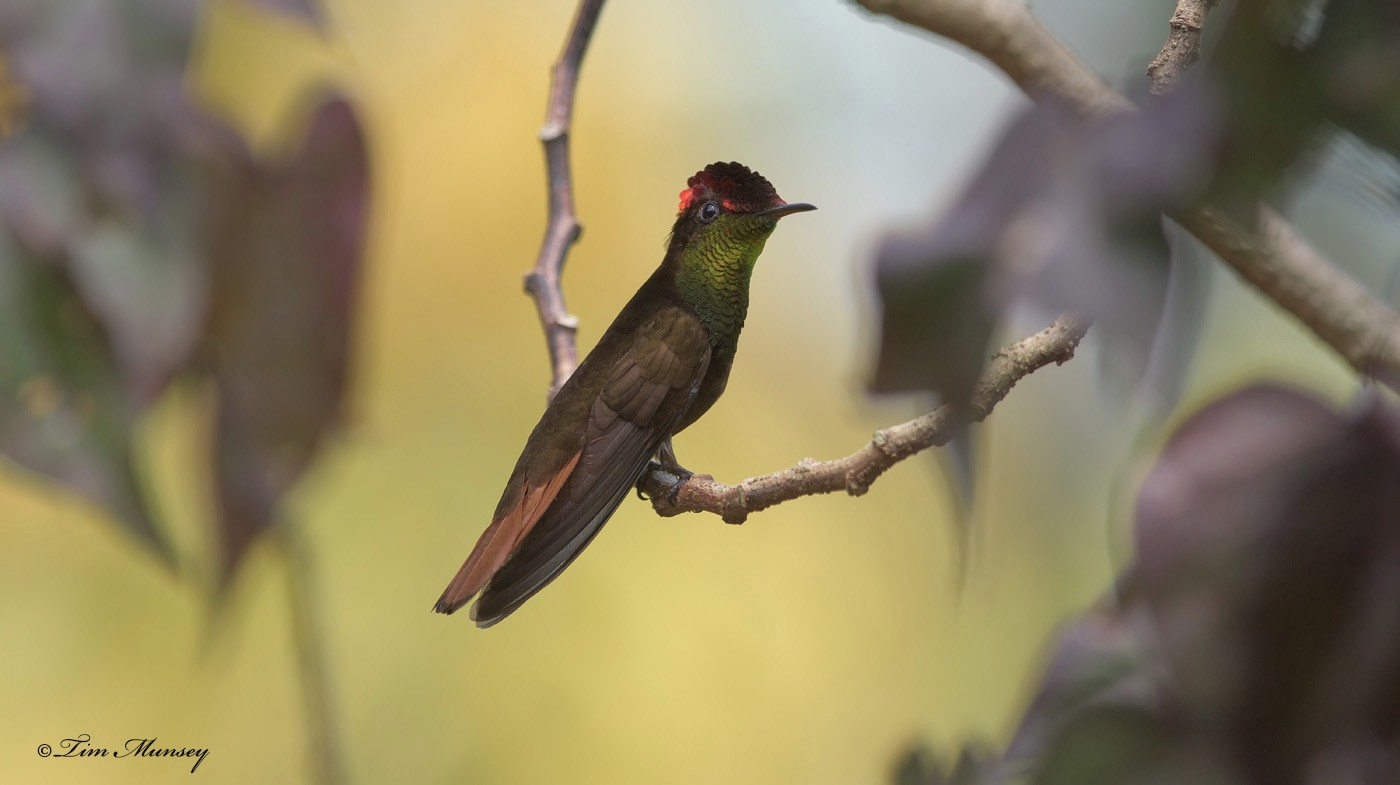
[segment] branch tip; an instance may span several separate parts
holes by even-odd
[[[544,124],[539,132],[546,158],[549,211],[545,235],[534,267],[525,277],[525,288],[534,300],[549,352],[552,370],[551,399],[577,366],[576,334],[579,320],[567,311],[562,290],[561,273],[568,251],[581,235],[582,229],[574,213],[568,147],[573,105],[581,63],[605,0],[581,0],[561,54],[552,71],[550,95]]]

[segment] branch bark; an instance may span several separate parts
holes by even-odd
[[[1169,92],[1180,80],[1186,71],[1199,59],[1201,34],[1207,16],[1218,0],[1179,0],[1170,22],[1171,31],[1162,49],[1148,66],[1147,72],[1151,82],[1150,92],[1155,96]]]
[[[942,446],[952,437],[961,421],[951,407],[944,405],[913,420],[877,431],[868,444],[849,456],[829,461],[804,460],[787,469],[731,485],[719,483],[707,476],[695,475],[676,488],[678,479],[653,463],[638,485],[651,500],[654,508],[663,517],[688,512],[710,512],[720,515],[726,523],[743,524],[749,514],[804,496],[844,491],[853,496],[863,495],[877,478],[898,462],[931,447]],[[1081,315],[1066,312],[1041,332],[999,350],[984,370],[971,400],[970,420],[983,421],[1021,378],[1048,364],[1068,362],[1091,323]]]
[[[1033,100],[1052,94],[1082,114],[1090,117],[1133,108],[1133,104],[1115,91],[1095,73],[1081,62],[1077,55],[1038,22],[1028,5],[1022,0],[856,0],[865,8],[937,34],[963,45],[991,61]]]
[[[553,397],[578,365],[576,342],[577,319],[568,312],[562,293],[561,274],[568,251],[581,235],[582,228],[575,213],[568,144],[574,99],[582,61],[605,0],[581,0],[564,47],[552,70],[551,91],[545,123],[540,132],[546,159],[549,202],[546,232],[535,266],[524,277],[525,289],[534,299],[549,351],[552,373],[549,397]]]
[[[1371,375],[1400,390],[1400,314],[1365,290],[1311,246],[1281,217],[1262,206],[1252,227],[1228,219],[1218,207],[1202,203],[1171,216],[1235,270],[1238,275],[1301,322],[1360,373]],[[1033,100],[1053,97],[1089,117],[1135,108],[1132,103],[1111,88],[1040,24],[1022,0],[856,0],[866,8],[947,37],[984,56],[1001,69]]]

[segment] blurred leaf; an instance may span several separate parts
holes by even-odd
[[[8,309],[7,337],[18,345],[5,378],[10,388],[28,392],[28,404],[10,395],[8,454],[104,504],[131,529],[164,552],[132,464],[134,423],[188,359],[205,316],[206,262],[198,245],[211,179],[225,158],[243,152],[234,134],[192,106],[182,87],[181,76],[198,5],[188,0],[132,0],[120,3],[53,2],[8,4],[0,19],[0,39],[6,47],[6,78],[15,78],[27,101],[14,136],[0,144],[0,239],[6,247],[7,297],[25,305]],[[36,403],[55,412],[44,419],[23,416]]]
[[[985,267],[974,257],[946,257],[908,237],[891,237],[886,240],[877,255],[877,284],[883,311],[880,348],[871,388],[875,392],[933,391],[944,402],[965,405],[985,362],[994,319],[983,298]]]
[[[1151,713],[1161,707],[1160,687],[1153,660],[1151,630],[1142,614],[1110,607],[1097,607],[1063,629],[1056,640],[1035,695],[1017,729],[1001,764],[1003,776],[1036,778],[1074,720],[1087,711],[1108,708],[1132,712]]]
[[[1110,601],[1088,612],[1059,637],[1039,687],[992,781],[1003,783],[1106,785],[1141,783],[1212,785],[1375,785],[1400,781],[1400,587],[1400,410],[1376,398],[1360,411],[1342,416],[1305,393],[1277,385],[1259,385],[1237,392],[1202,409],[1177,429],[1142,486],[1137,512],[1137,558]]]
[[[1400,157],[1400,6],[1389,0],[1335,0],[1325,10],[1325,18],[1309,51],[1321,75],[1317,81],[1328,119],[1376,146]]]
[[[1257,385],[1232,394],[1203,408],[1176,429],[1140,489],[1136,512],[1135,538],[1138,557],[1133,569],[1135,584],[1148,592],[1167,594],[1177,583],[1185,586],[1200,577],[1219,581],[1238,574],[1237,556],[1256,541],[1265,525],[1286,513],[1291,494],[1276,494],[1275,477],[1284,481],[1295,479],[1281,475],[1310,454],[1310,448],[1338,428],[1338,417],[1321,402],[1290,388],[1274,385]]]
[[[141,405],[151,402],[188,358],[202,322],[208,270],[199,245],[211,182],[226,159],[247,156],[236,135],[192,105],[182,86],[182,71],[198,3],[181,0],[133,0],[121,3],[57,3],[24,7],[6,22],[6,36],[16,36],[13,52],[17,76],[33,98],[23,132],[0,149],[0,220],[30,248],[61,257],[81,295],[110,335],[123,378]]]
[[[125,171],[116,151],[103,151],[90,166],[72,155],[71,141],[38,124],[0,149],[0,224],[27,247],[59,259],[69,270],[80,293],[111,334],[124,379],[141,403],[151,402],[190,353],[202,314],[205,269],[196,245],[207,181],[196,161],[176,160],[171,156],[155,171],[134,160]],[[113,197],[111,180],[146,181],[148,174],[157,178],[138,204]],[[91,170],[108,164],[106,172]]]
[[[1155,715],[1134,708],[1118,706],[1093,706],[1069,718],[1046,755],[1040,771],[1031,781],[1039,785],[1118,785],[1144,779],[1167,754],[1174,741],[1173,734]]]
[[[879,246],[874,263],[882,315],[879,352],[870,387],[875,392],[929,391],[956,407],[966,405],[989,357],[989,342],[1002,312],[1025,301],[1047,310],[1082,312],[1099,322],[1109,357],[1128,369],[1126,389],[1139,388],[1155,343],[1162,372],[1183,366],[1194,348],[1200,320],[1189,320],[1201,276],[1177,275],[1176,320],[1169,335],[1157,337],[1171,264],[1161,214],[1190,199],[1204,185],[1213,137],[1210,99],[1198,90],[1186,89],[1148,103],[1142,113],[1086,120],[1053,102],[1035,105],[1013,122],[945,217],[921,231],[892,234]],[[960,514],[971,506],[973,439],[965,428],[956,440],[962,448],[939,462],[951,486],[959,492]],[[965,553],[967,526],[959,526],[958,537]],[[1165,384],[1161,400],[1177,393]]]
[[[176,83],[192,18],[192,4],[148,1],[127,3],[15,2],[0,13],[0,40],[5,48],[5,75],[25,97],[24,113],[10,128],[17,134],[0,145],[0,244],[3,248],[5,314],[0,331],[7,344],[4,363],[4,450],[20,463],[51,476],[82,495],[107,507],[125,526],[169,560],[168,547],[159,536],[133,463],[135,420],[151,397],[137,392],[158,386],[130,361],[130,350],[138,345],[158,353],[162,336],[144,335],[138,341],[114,326],[106,287],[89,285],[87,271],[95,265],[107,272],[108,251],[125,245],[127,264],[113,257],[112,268],[139,263],[150,249],[134,247],[118,227],[129,216],[121,207],[120,193],[142,187],[145,170],[132,162],[157,142],[150,130],[173,115],[149,117],[149,94]],[[152,312],[183,302],[168,289],[142,307]],[[165,236],[164,225],[145,237]],[[170,359],[163,370],[168,376],[177,360]]]
[[[1046,178],[1038,183],[1009,172],[1001,187],[1027,192],[1026,201],[1015,213],[1004,217],[999,238],[987,248],[994,268],[989,282],[994,299],[1003,307],[1017,301],[1030,301],[1053,311],[1072,310],[1092,316],[1112,344],[1129,351],[1132,363],[1141,371],[1160,320],[1170,262],[1160,215],[1189,200],[1206,181],[1209,152],[1213,143],[1212,101],[1200,91],[1185,89],[1147,101],[1140,113],[1114,115],[1095,121],[1081,119],[1054,105],[1031,111],[1045,115],[1030,121],[1039,131],[1029,139],[1037,155],[1054,163]]]
[[[1142,367],[1159,320],[1169,263],[1160,214],[1189,199],[1203,185],[1213,137],[1210,102],[1202,92],[1187,89],[1148,103],[1141,113],[1085,120],[1051,101],[1034,106],[1012,124],[964,194],[941,222],[919,234],[889,238],[877,253],[876,270],[883,310],[881,349],[872,387],[875,391],[933,390],[949,402],[965,402],[987,358],[987,342],[998,314],[1014,303],[1028,301],[1056,311],[1073,310],[1093,317],[1113,341],[1123,341],[1134,353],[1134,366]]]
[[[931,749],[923,745],[914,745],[897,759],[892,779],[893,785],[982,785],[990,782],[989,758],[985,751],[977,747],[966,746],[959,750],[956,760],[950,765]]]
[[[21,245],[36,254],[52,259],[61,259],[70,253],[70,238],[81,230],[87,220],[83,204],[83,188],[77,166],[64,152],[56,141],[36,133],[26,133],[0,144],[0,226]]]
[[[945,402],[966,402],[988,356],[988,345],[998,314],[986,293],[990,248],[1000,240],[1007,218],[1022,207],[1035,183],[1046,178],[1050,164],[1035,145],[1045,118],[1032,112],[1010,126],[980,173],[971,180],[965,192],[944,218],[919,231],[889,235],[877,250],[874,264],[882,315],[880,348],[871,388],[874,392],[932,391]],[[1027,184],[1026,188],[1006,187],[1019,178]]]
[[[303,22],[318,30],[324,30],[326,20],[319,3],[315,0],[242,0],[246,3],[264,8],[272,12],[299,19]]]
[[[223,579],[230,579],[253,539],[277,521],[277,505],[316,458],[324,438],[341,424],[348,378],[353,303],[358,286],[368,195],[368,157],[360,125],[348,103],[338,100],[323,104],[314,114],[299,156],[283,165],[249,170],[208,241],[215,268],[215,285],[207,348],[217,396],[215,457]]]
[[[1212,294],[1214,265],[1197,240],[1174,223],[1168,221],[1164,226],[1171,256],[1170,270],[1161,321],[1151,347],[1139,397],[1147,404],[1148,416],[1152,422],[1158,422],[1176,407],[1189,378],[1192,364],[1204,334]]]
[[[1359,741],[1388,739],[1392,756],[1400,747],[1400,620],[1394,612],[1400,601],[1400,414],[1379,400],[1360,416],[1340,416],[1305,394],[1278,386],[1255,386],[1206,407],[1179,429],[1144,482],[1137,513],[1137,558],[1131,582],[1152,611],[1166,655],[1178,677],[1181,707],[1192,721],[1230,741],[1237,758],[1256,782],[1299,782],[1298,774],[1322,760],[1352,759],[1368,745],[1352,749]]]
[[[985,363],[994,323],[983,294],[985,267],[972,258],[940,258],[929,249],[919,247],[919,239],[906,236],[888,237],[877,254],[876,273],[883,311],[880,348],[871,388],[875,392],[932,391],[941,401],[965,406]],[[967,554],[967,523],[975,480],[972,458],[976,442],[967,422],[962,422],[948,442],[948,449],[936,451],[933,457],[954,495],[960,558]]]
[[[22,3],[0,18],[0,44],[5,46],[18,80],[30,90],[34,110],[50,128],[74,143],[74,150],[85,154],[158,140],[152,134],[171,120],[151,111],[149,95],[163,90],[152,87],[164,82],[179,86],[201,0],[123,0],[119,2],[80,2],[76,0],[55,0],[37,3]]]
[[[1318,171],[1320,184],[1344,199],[1347,205],[1361,208],[1367,212],[1390,218],[1400,214],[1400,158],[1365,142],[1354,135],[1346,132],[1339,132],[1330,138],[1325,157]]]
[[[1336,0],[1322,4],[1294,0],[1241,0],[1225,26],[1207,76],[1224,91],[1225,131],[1219,168],[1211,189],[1216,201],[1245,211],[1255,200],[1266,198],[1320,147],[1320,137],[1336,128],[1345,129],[1378,148],[1400,156],[1400,6],[1389,0]]]
[[[248,541],[272,520],[274,505],[311,463],[323,434],[338,422],[346,380],[350,311],[363,235],[365,153],[358,123],[344,102],[329,103],[315,115],[301,159],[267,168],[254,162],[241,138],[191,104],[181,80],[200,3],[195,0],[131,0],[119,3],[17,3],[0,14],[0,37],[13,59],[15,76],[31,98],[22,133],[0,149],[0,224],[22,248],[54,265],[72,306],[97,323],[91,330],[102,337],[103,379],[116,389],[94,399],[97,415],[124,426],[108,429],[107,454],[128,456],[131,423],[189,363],[203,336],[219,394],[217,455],[225,575],[231,572]],[[145,509],[133,480],[122,495],[110,490],[103,495],[123,518],[139,517]],[[268,2],[270,7],[320,21],[311,2]],[[25,367],[23,372],[69,385],[61,375]],[[129,476],[118,459],[108,473]]]
[[[1240,0],[1223,31],[1209,65],[1207,78],[1222,90],[1223,136],[1217,169],[1210,188],[1213,201],[1250,218],[1256,201],[1268,196],[1289,174],[1292,166],[1311,145],[1325,113],[1315,72],[1308,68],[1308,57],[1295,44],[1305,19],[1294,0]]]
[[[893,785],[939,785],[942,776],[940,764],[926,747],[919,745],[912,748],[897,759],[892,781]]]
[[[129,530],[170,563],[174,558],[154,523],[137,476],[132,441],[136,406],[126,395],[107,336],[82,301],[65,271],[51,259],[40,259],[0,231],[0,450],[23,466],[53,478],[71,490],[107,508]]]
[[[971,551],[973,528],[973,511],[975,503],[976,463],[978,444],[978,430],[974,424],[967,423],[955,429],[941,449],[930,452],[932,460],[949,488],[953,509],[952,519],[957,549],[955,568],[957,586],[962,586],[968,575],[967,569]]]

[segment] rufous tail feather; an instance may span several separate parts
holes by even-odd
[[[579,461],[582,452],[574,454],[564,466],[543,485],[526,488],[518,504],[495,519],[482,534],[472,552],[435,605],[434,611],[449,615],[458,609],[484,588],[550,506]]]

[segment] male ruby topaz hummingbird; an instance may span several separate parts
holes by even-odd
[[[664,258],[658,268],[627,303],[593,349],[555,395],[525,444],[489,526],[436,604],[435,611],[449,615],[480,593],[469,615],[482,628],[498,623],[551,581],[582,552],[641,477],[653,455],[679,478],[690,474],[678,466],[669,440],[707,411],[724,391],[748,308],[750,279],[757,259],[780,217],[816,208],[809,204],[784,202],[765,178],[739,163],[714,163],[688,180]]]

